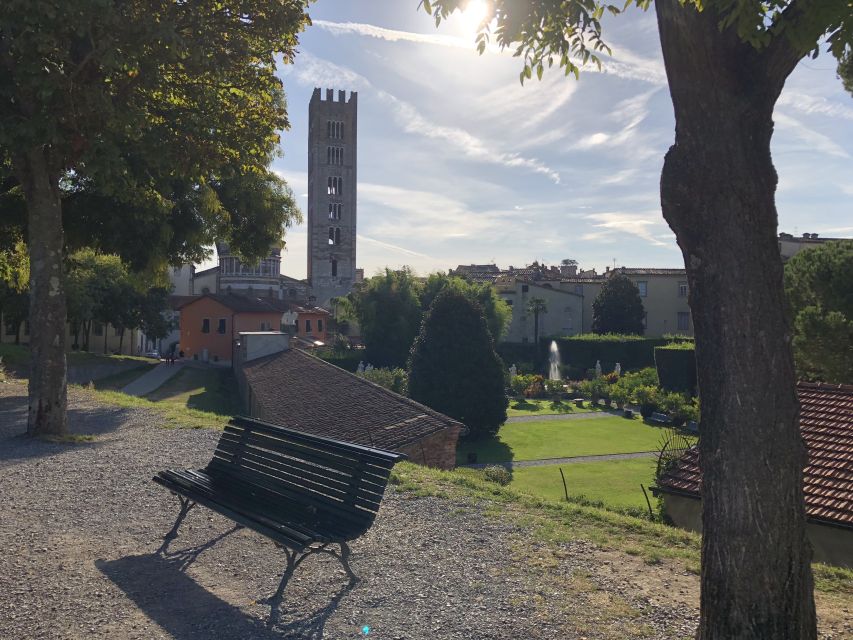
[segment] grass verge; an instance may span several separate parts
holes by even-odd
[[[647,564],[657,564],[665,559],[677,561],[690,572],[699,573],[701,539],[699,534],[604,509],[568,502],[555,502],[482,480],[471,470],[441,471],[418,466],[410,463],[401,463],[396,466],[391,478],[397,489],[415,496],[434,496],[482,503],[486,514],[494,517],[511,519],[538,541],[555,544],[576,540],[593,542],[602,548],[642,557]],[[816,563],[813,567],[816,588],[819,592],[853,597],[853,571]]]

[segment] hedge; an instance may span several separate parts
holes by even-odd
[[[623,372],[632,371],[655,366],[654,349],[667,343],[667,339],[629,335],[607,334],[602,335],[592,334],[579,334],[581,335],[552,338],[543,338],[540,342],[540,355],[546,360],[551,340],[556,340],[560,352],[562,364],[573,371],[584,371],[594,368],[598,360],[604,373],[612,371],[618,361]]]
[[[353,373],[357,371],[359,363],[363,361],[366,366],[365,351],[361,349],[357,350],[352,350],[341,353],[335,352],[331,350],[327,351],[319,351],[315,354],[325,361]]]
[[[670,391],[685,392],[692,395],[696,395],[697,379],[695,349],[687,347],[684,343],[655,347],[654,352],[655,363],[661,387]]]

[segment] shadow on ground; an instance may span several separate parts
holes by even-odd
[[[91,435],[97,439],[91,442],[83,441],[63,443],[50,442],[26,437],[28,398],[25,394],[0,398],[0,456],[0,462],[29,459],[59,454],[80,447],[100,447],[97,437],[111,433],[126,424],[131,409],[115,407],[101,407],[89,409],[68,409],[69,435]]]
[[[186,572],[201,554],[241,527],[235,526],[204,544],[175,551],[169,551],[167,542],[156,553],[128,556],[111,561],[97,560],[94,565],[129,597],[144,614],[160,626],[176,640],[204,640],[225,639],[280,640],[284,638],[297,638],[309,640],[321,640],[324,636],[326,623],[344,598],[357,584],[351,581],[341,587],[324,606],[312,610],[295,618],[291,615],[286,623],[281,623],[281,607],[294,608],[288,606],[285,589],[283,596],[270,598],[265,603],[270,605],[270,612],[266,621],[258,618],[212,593],[193,580]]]

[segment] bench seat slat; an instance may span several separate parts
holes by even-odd
[[[189,482],[173,472],[162,472],[153,479],[171,490],[181,494],[241,524],[288,546],[302,548],[313,542],[325,542],[325,536],[307,535],[290,527],[259,516],[255,513],[246,513],[235,505],[224,501],[219,497],[205,490],[200,486]]]

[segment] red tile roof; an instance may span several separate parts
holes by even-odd
[[[835,385],[801,382],[796,386],[801,407],[800,416],[800,428],[808,450],[809,462],[804,471],[804,490],[807,515],[810,519],[853,528],[853,385]],[[694,447],[686,452],[669,472],[662,476],[657,485],[661,490],[700,497],[701,475],[698,450]]]
[[[299,349],[285,351],[244,363],[242,372],[251,389],[254,400],[263,408],[263,418],[284,426],[313,434],[359,444],[392,450],[396,450],[447,428],[462,428],[462,424],[440,413],[326,362]]]

